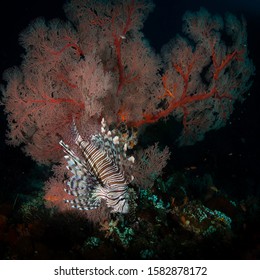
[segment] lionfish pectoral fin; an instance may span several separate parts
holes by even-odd
[[[69,200],[65,200],[65,202],[71,204],[71,207],[80,210],[90,210],[95,209],[99,207],[101,202],[99,199],[79,198],[75,198],[77,199]]]

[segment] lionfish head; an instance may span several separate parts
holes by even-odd
[[[112,208],[111,213],[121,213],[125,214],[129,212],[129,195],[127,191],[124,192],[126,193],[122,193],[119,197],[113,196],[112,197],[110,196],[112,200],[110,201],[115,201],[116,203],[108,203],[108,205],[110,204],[111,210]],[[126,187],[127,189],[127,186]]]
[[[126,214],[129,212],[129,207],[128,198],[125,198],[121,200],[116,206],[117,207],[112,208],[111,213],[118,213],[116,212]]]

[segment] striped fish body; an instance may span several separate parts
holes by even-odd
[[[81,210],[87,210],[94,209],[99,207],[102,199],[106,202],[107,206],[111,208],[111,212],[127,213],[129,209],[128,202],[129,197],[128,192],[127,180],[125,178],[124,173],[120,165],[120,154],[119,150],[114,143],[113,139],[117,139],[116,136],[114,138],[110,137],[110,133],[104,130],[105,126],[103,122],[103,129],[101,134],[92,136],[90,141],[83,140],[77,130],[76,126],[74,125],[75,142],[79,147],[82,153],[82,158],[77,157],[70,147],[60,140],[60,144],[66,153],[65,158],[67,162],[67,167],[73,174],[66,182],[67,187],[65,191],[70,194],[76,196],[76,198],[72,200],[66,200],[66,202],[71,203],[72,207]]]

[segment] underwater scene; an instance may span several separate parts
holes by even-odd
[[[1,2],[0,92],[0,260],[84,259],[123,259],[127,260],[168,259],[220,260],[233,259],[260,260],[260,150],[259,146],[260,98],[256,88],[260,87],[257,75],[259,64],[260,1],[232,0],[209,1],[141,0],[80,0],[34,1],[27,0]]]

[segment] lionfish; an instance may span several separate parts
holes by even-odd
[[[125,171],[129,170],[134,162],[134,156],[127,158],[126,154],[127,146],[115,132],[109,130],[104,119],[101,120],[101,133],[92,136],[89,141],[83,140],[77,129],[74,121],[73,124],[73,132],[75,136],[74,140],[81,152],[82,156],[80,159],[61,139],[60,144],[67,155],[64,156],[67,162],[67,167],[73,175],[66,181],[67,188],[64,189],[67,193],[76,197],[74,200],[65,200],[65,202],[70,203],[72,207],[81,210],[89,210],[98,208],[101,204],[101,200],[104,200],[109,208],[111,208],[111,212],[128,213],[129,209],[129,202],[128,185],[134,178]],[[125,162],[129,163],[127,168]]]

